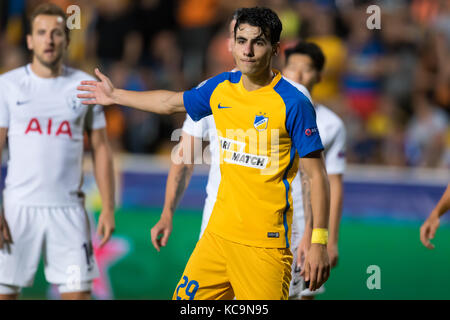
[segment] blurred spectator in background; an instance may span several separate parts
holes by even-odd
[[[231,70],[235,67],[235,63],[233,57],[231,53],[231,47],[233,39],[234,31],[234,23],[228,22],[230,23],[225,24],[213,38],[208,48],[207,57],[207,72],[206,77],[208,78],[214,75]]]
[[[367,29],[366,23],[367,17],[366,6],[358,6],[351,12],[349,24],[350,28],[350,32],[346,44],[348,52],[343,80],[343,93],[346,99],[346,102],[356,116],[365,122],[374,110],[375,111],[380,94],[381,84],[381,78],[383,70],[382,58],[384,53],[384,46],[375,31]]]
[[[125,53],[135,55],[141,53],[136,51],[132,52],[124,50],[127,42],[131,43],[140,41],[138,33],[136,33],[136,21],[132,13],[131,6],[128,0],[96,0],[97,8],[97,16],[94,22],[95,36],[95,42],[96,56],[99,58],[101,67],[109,67],[111,63],[121,60],[134,59],[129,57],[124,56]]]
[[[318,45],[323,50],[327,63],[323,72],[322,81],[314,87],[312,94],[314,100],[329,105],[335,105],[336,107],[340,105],[339,96],[340,98],[340,80],[344,71],[347,54],[347,49],[342,38],[338,37],[335,30],[335,18],[334,13],[323,8],[319,8],[316,17],[311,23],[311,34],[308,39]]]
[[[121,87],[134,90],[146,90],[157,88],[182,91],[191,88],[210,76],[234,68],[234,62],[228,51],[229,19],[238,7],[269,6],[278,13],[283,23],[281,43],[282,48],[302,39],[318,43],[328,60],[321,83],[314,88],[313,98],[330,106],[344,121],[347,127],[348,163],[445,167],[450,168],[450,48],[450,1],[446,0],[237,0],[51,0],[2,0],[0,4],[0,73],[5,72],[25,63],[27,54],[23,36],[27,26],[25,17],[30,10],[42,2],[54,2],[64,8],[77,4],[81,10],[81,30],[72,30],[67,60],[70,65],[91,73],[95,65],[112,76]],[[174,128],[180,128],[185,115],[161,116],[146,114],[118,107],[106,109],[109,136],[116,151],[169,154],[173,144],[169,139]],[[381,13],[381,30],[367,29],[367,6],[377,4]],[[280,68],[284,57],[279,56],[273,67]]]
[[[180,27],[179,33],[181,49],[183,53],[183,73],[186,79],[188,86],[193,86],[204,80],[204,76],[203,72],[204,68],[205,55],[209,42],[213,35],[213,30],[217,15],[219,0],[178,0],[177,21]]]
[[[405,140],[405,146],[406,158],[409,165],[436,167],[440,162],[444,154],[445,146],[445,139],[449,123],[445,112],[440,108],[433,105],[425,94],[421,93],[415,93],[413,100],[413,116],[409,122],[407,128]]]

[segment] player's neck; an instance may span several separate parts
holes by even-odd
[[[60,76],[62,73],[63,67],[62,63],[59,63],[54,66],[50,67],[46,66],[41,63],[35,58],[33,58],[33,60],[31,64],[31,68],[34,74],[35,74],[39,77],[44,78],[54,78]]]
[[[253,91],[265,86],[266,86],[271,83],[271,82],[275,76],[275,74],[270,67],[259,74],[253,75],[248,75],[243,74],[242,77],[242,83],[244,87],[247,91]]]

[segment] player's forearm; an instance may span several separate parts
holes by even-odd
[[[124,106],[126,106],[145,111],[152,112],[159,114],[170,114],[178,112],[183,112],[185,111],[182,98],[182,92],[177,92],[162,90],[142,91],[142,92],[119,89],[114,89],[112,96],[114,103]]]
[[[342,175],[329,175],[330,193],[330,205],[329,238],[329,242],[337,244],[338,243],[340,223],[342,215],[343,188],[342,181]]]
[[[110,149],[108,144],[102,144],[96,148],[93,153],[94,168],[96,180],[100,195],[102,203],[102,209],[114,214],[115,200],[115,190],[114,171],[112,153]]]
[[[437,217],[438,218],[442,216],[445,213],[450,210],[450,185],[449,183],[444,193],[438,203],[433,210],[431,214],[432,215]]]
[[[311,186],[311,200],[312,212],[313,228],[323,228],[327,229],[329,224],[330,193],[329,184],[325,168],[322,169],[314,170],[314,172],[311,176],[310,182]]]
[[[302,166],[301,162],[300,164],[300,168],[299,172],[301,181],[302,197],[304,212],[305,234],[308,230],[308,232],[312,230],[312,217],[311,198],[311,194],[309,178],[307,174]]]
[[[183,163],[179,164],[172,164],[171,168],[170,168],[167,180],[165,200],[163,210],[163,214],[172,219],[177,206],[183,195],[185,190],[189,184],[194,168],[194,164],[188,164]]]

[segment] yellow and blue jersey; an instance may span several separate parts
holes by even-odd
[[[185,107],[191,118],[197,121],[206,116],[212,114],[215,122],[220,146],[220,164],[221,178],[216,202],[206,230],[228,240],[251,246],[271,248],[288,248],[293,214],[292,205],[291,184],[298,170],[298,159],[316,150],[324,150],[317,127],[315,111],[311,102],[293,83],[282,77],[279,71],[274,70],[275,76],[270,84],[253,91],[247,91],[243,85],[241,72],[226,72],[205,81],[197,87],[184,93],[183,97]]]

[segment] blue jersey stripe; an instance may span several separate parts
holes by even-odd
[[[303,157],[314,151],[320,150],[324,150],[317,128],[315,111],[311,102],[300,90],[284,79],[281,79],[274,88],[283,100],[286,108],[286,114],[285,127],[300,157]]]
[[[216,89],[218,85],[227,80],[233,83],[239,83],[241,76],[241,72],[225,72],[202,82],[197,87],[187,91],[183,92],[183,100],[185,108],[190,117],[195,121],[197,121],[207,116],[212,114],[212,110],[210,104],[210,99],[213,93]]]

